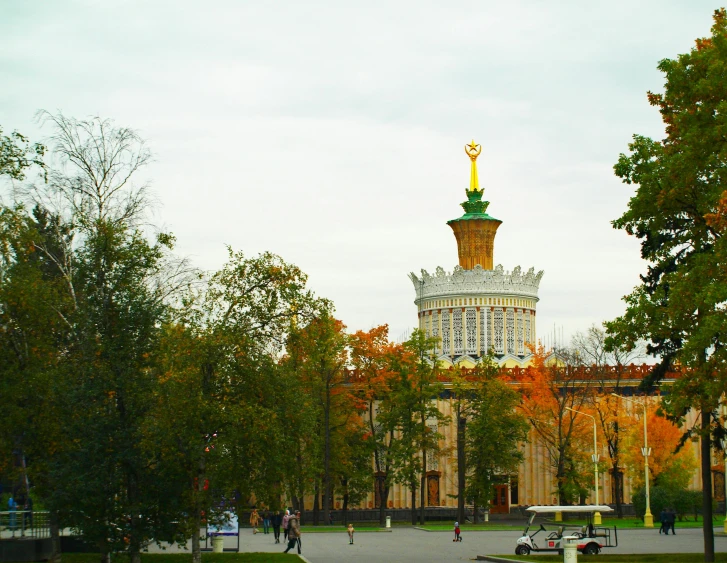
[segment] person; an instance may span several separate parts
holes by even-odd
[[[667,512],[666,508],[663,508],[660,513],[659,518],[661,525],[659,530],[659,534],[666,533],[668,532],[667,518]]]
[[[253,509],[251,514],[250,517],[250,524],[253,530],[253,534],[254,534],[258,533],[257,526],[259,523],[259,515],[256,509]]]
[[[8,509],[10,513],[9,518],[9,526],[10,530],[14,533],[16,525],[16,518],[17,504],[11,493],[8,502]]]
[[[669,508],[668,511],[668,526],[666,532],[668,536],[669,527],[671,529],[672,533],[672,535],[675,535],[675,526],[676,514],[673,508]]]
[[[455,538],[454,536],[453,542],[461,542],[462,540],[460,533],[461,533],[460,527],[458,522],[455,522],[454,527],[454,532]]]
[[[300,534],[301,536],[299,521],[300,512],[298,510],[295,515],[290,516],[288,523],[288,542],[287,547],[284,553],[288,553],[288,551],[297,545],[298,553],[301,554],[301,549]]]
[[[28,495],[24,506],[23,521],[23,527],[26,528],[31,529],[33,525],[33,502],[31,497]]]
[[[266,510],[263,515],[263,522],[264,534],[268,534],[269,532],[271,515],[269,510]]]
[[[349,539],[349,543],[351,546],[354,542],[354,533],[355,531],[352,523],[349,523],[347,528]]]
[[[275,543],[280,543],[280,530],[282,519],[281,513],[278,509],[272,512],[271,520],[271,524],[273,528]]]
[[[286,509],[285,514],[282,519],[282,525],[284,537],[284,541],[287,542],[288,540],[288,529],[289,531],[288,525],[290,517],[290,511]]]

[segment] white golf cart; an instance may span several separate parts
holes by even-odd
[[[531,551],[540,552],[554,551],[562,553],[567,536],[577,538],[577,549],[584,554],[591,555],[597,554],[605,547],[616,547],[618,543],[616,527],[594,527],[592,523],[592,517],[594,513],[612,512],[612,508],[604,505],[587,505],[583,506],[531,506],[525,510],[531,513],[522,536],[518,538],[515,553],[519,555],[528,555]],[[566,513],[579,513],[587,515],[587,525],[569,526],[561,522],[547,522],[548,528],[541,523],[535,532],[528,533],[537,515],[552,515],[557,512]],[[536,535],[543,533],[536,541]]]

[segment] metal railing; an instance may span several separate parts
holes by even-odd
[[[50,537],[49,516],[49,511],[15,510],[17,511],[0,511],[0,541],[4,541],[18,539],[41,539]]]

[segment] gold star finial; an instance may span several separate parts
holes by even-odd
[[[479,187],[476,160],[481,153],[482,147],[473,140],[470,143],[465,145],[465,151],[471,161],[471,174],[470,187],[469,191],[480,191]]]

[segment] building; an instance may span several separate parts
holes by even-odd
[[[481,146],[473,141],[464,148],[471,161],[471,176],[469,189],[465,191],[467,200],[461,204],[465,212],[461,217],[448,221],[457,241],[459,263],[450,274],[438,266],[433,275],[422,269],[420,277],[411,272],[410,277],[415,289],[420,329],[441,341],[435,353],[443,366],[460,365],[471,368],[492,349],[500,365],[507,367],[524,367],[529,365],[531,355],[529,347],[536,343],[536,307],[538,300],[538,289],[544,271],[535,272],[533,267],[523,273],[519,265],[507,273],[500,264],[493,268],[496,231],[502,222],[487,214],[488,201],[483,201],[484,190],[479,187],[476,161],[481,152]]]

